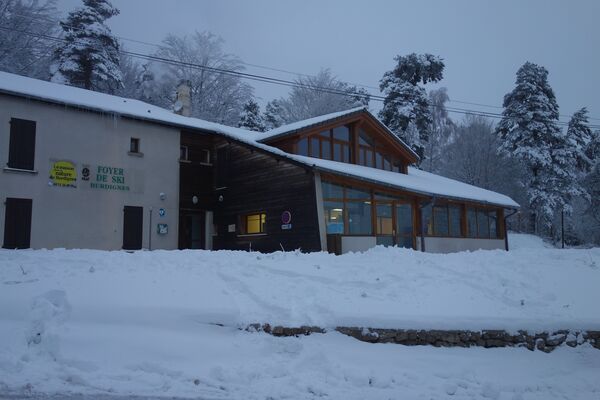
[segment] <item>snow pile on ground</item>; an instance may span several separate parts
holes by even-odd
[[[541,237],[529,234],[524,234],[509,232],[509,250],[531,249],[529,250],[537,249],[541,249],[556,248],[552,244],[545,241]]]
[[[521,349],[446,349],[365,344],[335,332],[299,338],[275,338],[262,333],[248,333],[237,328],[255,322],[297,326],[307,324],[329,328],[341,325],[402,328],[513,329],[599,329],[600,249],[566,250],[527,246],[528,238],[514,237],[515,251],[481,251],[445,255],[425,254],[403,249],[376,248],[368,252],[336,257],[328,254],[220,252],[192,251],[108,252],[85,250],[0,251],[0,393],[81,392],[247,399],[324,397],[350,399],[379,398],[478,398],[509,399],[592,398],[600,392],[600,352],[587,345],[573,349],[565,346],[549,354]]]

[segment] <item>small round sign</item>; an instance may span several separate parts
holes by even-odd
[[[283,212],[281,216],[281,220],[283,224],[290,224],[291,222],[292,217],[291,212],[286,210],[286,211]]]

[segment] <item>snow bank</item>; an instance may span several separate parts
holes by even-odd
[[[111,252],[84,250],[46,250],[0,251],[0,393],[65,392],[203,397],[217,399],[313,398],[324,396],[348,399],[381,398],[520,398],[524,399],[591,398],[600,390],[600,352],[586,345],[573,349],[565,347],[548,354],[520,349],[445,349],[366,344],[334,332],[299,338],[275,338],[265,334],[240,331],[236,328],[255,321],[293,326],[307,324],[329,327],[340,325],[407,328],[514,329],[578,328],[595,330],[600,326],[597,306],[600,301],[600,250],[562,250],[539,247],[522,247],[512,251],[483,251],[442,255],[417,253],[412,250],[376,248],[367,252],[336,257],[328,254],[220,252],[195,251]]]

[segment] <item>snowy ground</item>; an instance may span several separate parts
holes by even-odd
[[[600,352],[587,345],[573,349],[564,346],[549,354],[518,348],[490,349],[441,348],[367,344],[334,332],[298,338],[277,338],[261,333],[247,333],[236,328],[252,322],[292,325],[312,324],[330,328],[339,325],[406,328],[515,329],[571,328],[596,330],[600,325],[600,249],[558,251],[529,236],[512,235],[512,252],[484,251],[446,255],[425,254],[399,249],[375,249],[366,253],[338,257],[322,254],[279,253],[267,255],[240,252],[166,251],[129,253],[80,250],[26,251],[0,251],[0,394],[75,393],[110,395],[175,396],[220,399],[338,398],[343,399],[387,398],[600,399]]]

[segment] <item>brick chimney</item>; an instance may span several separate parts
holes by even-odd
[[[181,80],[178,85],[176,92],[176,99],[173,108],[174,112],[180,115],[188,117],[191,116],[191,93],[190,82],[185,80]]]

